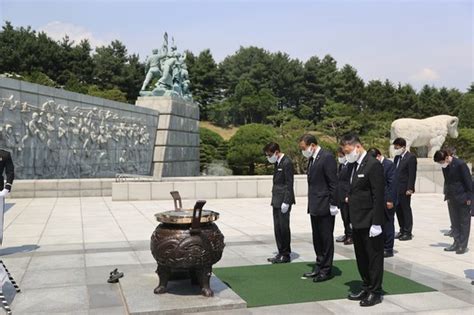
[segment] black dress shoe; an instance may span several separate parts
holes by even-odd
[[[458,249],[458,248],[457,244],[451,244],[453,245],[448,246],[450,247],[444,248],[444,251],[450,252],[453,251],[457,251]]]
[[[289,263],[291,262],[291,259],[289,255],[284,255],[286,256],[280,256],[280,258],[279,259],[275,259],[272,263],[274,264]]]
[[[320,274],[322,273],[319,274],[315,277],[313,278],[313,282],[323,282],[328,280],[334,277],[330,274]]]
[[[412,235],[410,234],[404,234],[400,236],[399,239],[401,241],[405,241],[412,240]]]
[[[312,278],[316,277],[319,273],[319,270],[315,269],[313,271],[304,273],[303,276],[304,277],[308,278]]]
[[[347,238],[346,235],[341,235],[343,236],[338,236],[340,237],[336,238],[336,242],[345,242],[346,238]]]
[[[348,299],[351,300],[355,300],[353,301],[360,300],[358,301],[365,299],[367,297],[368,293],[367,291],[361,290],[360,292],[356,293],[351,293],[348,295]]]
[[[459,247],[456,251],[456,254],[463,254],[467,252],[469,250],[465,247],[463,248]]]
[[[402,232],[398,232],[394,237],[395,239],[399,239],[403,234]]]
[[[353,244],[353,240],[352,237],[347,237],[345,241],[344,240],[344,245],[351,245]]]
[[[373,306],[382,302],[382,298],[381,295],[373,293],[369,293],[366,298],[360,301],[360,306],[364,307],[368,307]]]
[[[389,250],[385,250],[384,253],[384,257],[387,258],[392,257],[394,256],[393,251]]]
[[[277,255],[273,257],[267,258],[267,261],[271,263],[274,263],[274,261],[280,259],[281,255],[279,254],[277,254]]]
[[[444,236],[453,237],[453,231],[451,230],[447,231],[449,232],[444,233]]]

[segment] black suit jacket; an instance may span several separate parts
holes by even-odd
[[[272,196],[271,205],[276,208],[280,208],[283,202],[290,205],[295,204],[294,185],[294,169],[292,160],[288,156],[284,155],[280,162],[275,164],[273,179]]]
[[[443,173],[445,180],[444,191],[445,189],[445,200],[452,200],[458,203],[465,204],[467,200],[471,200],[473,191],[471,175],[469,169],[467,165],[463,160],[453,157],[452,161],[447,167],[443,169]]]
[[[338,172],[337,177],[338,175],[337,192],[337,199],[338,207],[341,209],[346,204],[345,199],[348,195],[350,188],[350,178],[352,170],[352,164],[347,162],[344,166],[344,164],[339,164],[338,167]]]
[[[307,175],[308,185],[308,213],[314,216],[321,216],[330,215],[330,205],[337,206],[337,196],[336,192],[337,180],[337,165],[334,156],[328,151],[321,148],[311,166],[308,165]]]
[[[385,157],[382,163],[384,171],[385,187],[385,202],[395,202],[396,198],[396,195],[393,188],[395,172],[395,165],[393,162],[386,158]]]
[[[11,156],[10,152],[3,150],[0,149],[0,190],[4,190],[4,187],[10,190],[13,183],[14,177],[14,165]],[[4,179],[3,175],[5,171],[5,173],[7,181],[5,185],[4,183]]]
[[[405,195],[407,190],[411,190],[415,193],[415,186],[417,167],[417,160],[415,155],[407,151],[403,157],[399,156],[395,156],[394,162],[396,169],[394,179],[394,186],[395,192],[399,195]]]
[[[349,213],[352,225],[354,229],[370,228],[371,225],[379,225],[383,226],[387,218],[387,214],[385,210],[384,196],[385,192],[384,173],[382,164],[375,158],[367,154],[362,161],[359,167],[352,178],[349,195]]]

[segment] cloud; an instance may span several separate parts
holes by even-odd
[[[84,39],[88,39],[90,44],[94,48],[98,46],[106,45],[106,41],[101,39],[97,38],[93,33],[82,26],[64,22],[58,21],[52,21],[43,26],[39,28],[39,31],[43,31],[48,34],[48,36],[58,41],[62,39],[67,35],[69,36],[70,40],[73,40],[76,44]]]
[[[433,69],[429,68],[424,68],[419,71],[411,76],[410,78],[415,81],[420,81],[424,82],[429,81],[435,81],[439,79],[440,77],[438,73]]]

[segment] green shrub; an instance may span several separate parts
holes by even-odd
[[[276,135],[275,131],[270,125],[256,124],[249,124],[241,127],[234,136],[230,139],[227,157],[228,163],[236,175],[243,174],[253,175],[256,174],[256,166],[259,164],[265,164],[266,160],[262,150],[265,145],[271,141],[275,141]]]
[[[200,143],[200,168],[202,172],[206,167],[214,161],[225,159],[225,155],[221,155],[222,151],[220,148],[223,146],[224,142],[223,138],[217,133],[206,128],[199,127]]]

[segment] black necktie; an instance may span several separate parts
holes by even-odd
[[[309,175],[310,170],[314,160],[314,157],[310,157],[309,160],[307,172]]]
[[[350,182],[352,183],[353,181],[353,177],[354,179],[357,172],[358,164],[359,163],[355,162],[354,163],[352,167],[352,171],[351,180]]]
[[[399,157],[398,161],[396,165],[396,169],[397,167],[398,169],[399,165],[403,159],[404,157],[404,155],[399,155]]]

